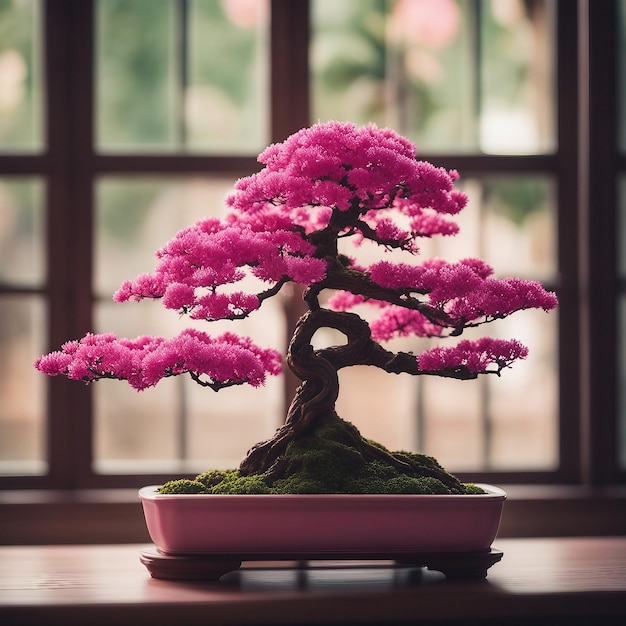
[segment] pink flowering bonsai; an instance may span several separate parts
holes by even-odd
[[[113,297],[117,302],[160,299],[164,307],[203,321],[246,319],[291,281],[303,285],[307,311],[297,323],[287,353],[287,364],[301,381],[284,422],[272,438],[253,447],[236,471],[204,473],[194,481],[173,481],[173,491],[242,492],[422,492],[463,493],[469,490],[429,456],[391,451],[362,437],[355,427],[341,419],[334,410],[339,391],[338,370],[353,365],[370,365],[394,374],[425,375],[466,379],[499,373],[527,355],[527,349],[515,339],[455,339],[453,345],[436,345],[419,354],[389,351],[384,342],[403,335],[441,339],[460,337],[466,329],[486,324],[527,308],[554,309],[558,299],[538,283],[517,278],[495,279],[488,264],[473,258],[451,263],[436,258],[416,263],[419,239],[457,234],[454,218],[466,205],[466,196],[453,187],[458,174],[416,159],[416,146],[390,129],[331,122],[301,130],[279,144],[271,145],[259,157],[264,169],[237,182],[227,202],[231,210],[225,219],[206,218],[176,234],[157,254],[156,270],[124,283]],[[187,374],[198,384],[217,390],[239,384],[262,385],[267,375],[281,372],[281,354],[230,332],[215,337],[189,328],[173,339],[148,336],[129,339],[90,334],[38,359],[35,366],[46,375],[62,375],[88,383],[105,378],[124,380],[139,391],[157,384],[162,378]],[[344,243],[358,246],[364,242],[406,253],[407,263],[382,259],[364,267],[345,253]],[[343,344],[315,349],[311,339],[320,328],[336,329],[346,337]],[[370,323],[351,310],[365,303],[377,308],[377,317]],[[256,294],[240,290],[237,285],[252,274],[261,286]]]

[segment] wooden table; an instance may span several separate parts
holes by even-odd
[[[447,581],[440,573],[418,568],[395,567],[390,563],[294,563],[249,563],[240,570],[225,575],[220,582],[174,582],[152,579],[139,561],[140,545],[53,546],[0,546],[0,624],[79,625],[175,624],[181,626],[197,624],[406,624],[410,623],[499,624],[614,624],[626,625],[626,537],[606,538],[520,539],[498,539],[493,546],[505,552],[503,560],[491,568],[487,580],[469,581]]]

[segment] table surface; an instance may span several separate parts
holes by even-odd
[[[514,615],[519,622],[550,623],[557,619],[592,619],[591,624],[612,623],[626,624],[626,537],[579,538],[501,539],[493,545],[504,552],[503,560],[492,567],[486,580],[468,581],[448,581],[439,573],[420,568],[398,567],[388,562],[245,563],[239,571],[227,573],[219,582],[176,582],[152,579],[138,558],[145,545],[49,546],[0,546],[0,624],[154,624],[287,624],[408,623],[412,621],[441,619],[461,623],[477,619],[498,624]]]

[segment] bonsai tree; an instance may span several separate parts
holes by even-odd
[[[538,283],[517,278],[495,279],[487,263],[473,258],[451,263],[436,258],[415,262],[420,238],[455,235],[459,229],[453,218],[466,206],[466,196],[453,187],[458,174],[416,159],[416,146],[390,129],[331,122],[304,129],[263,151],[258,159],[265,167],[255,174],[239,180],[227,201],[230,210],[225,219],[206,218],[176,234],[157,254],[156,270],[124,283],[113,297],[118,302],[160,298],[164,307],[203,321],[246,319],[290,282],[302,284],[307,311],[298,321],[286,354],[287,364],[301,381],[283,424],[272,438],[254,446],[236,471],[207,471],[194,481],[180,480],[165,485],[171,491],[244,492],[397,492],[462,493],[470,491],[429,456],[389,450],[362,437],[356,428],[336,415],[335,405],[339,391],[338,371],[352,365],[369,365],[393,374],[425,375],[465,379],[500,373],[528,353],[516,339],[456,339],[452,345],[441,345],[445,339],[461,337],[464,331],[530,308],[553,309],[558,299]],[[173,339],[145,336],[132,339],[90,334],[38,359],[35,367],[49,375],[61,374],[88,383],[104,378],[125,380],[138,391],[155,385],[163,378],[187,374],[198,384],[216,391],[236,385],[262,385],[266,376],[281,371],[281,354],[230,332],[216,337],[189,328]],[[346,246],[366,243],[406,254],[407,263],[382,258],[365,267],[347,254]],[[398,336],[430,337],[442,341],[420,354],[390,351],[384,343]],[[338,345],[315,349],[311,340],[321,328],[336,329],[345,339]],[[377,308],[377,317],[370,322],[351,310],[365,303]],[[252,275],[260,286],[256,293],[242,291],[239,283]]]

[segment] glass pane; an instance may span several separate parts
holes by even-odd
[[[347,0],[339,4],[329,0],[313,0],[312,58],[312,120],[340,119],[362,124],[372,121],[382,126],[389,126],[414,140],[422,152],[456,152],[529,153],[551,151],[554,147],[552,56],[552,15],[550,2],[474,2],[467,0]]]
[[[106,150],[161,149],[175,146],[177,141],[176,117],[175,24],[175,4],[170,0],[98,0],[96,15],[96,120],[97,146]]]
[[[41,0],[6,0],[0,3],[0,152],[35,152],[43,149],[42,110],[41,20]]]
[[[95,248],[95,290],[98,297],[109,299],[122,282],[144,272],[152,272],[156,262],[154,252],[161,247],[179,230],[208,215],[223,216],[226,211],[225,198],[232,190],[236,177],[237,176],[187,179],[145,177],[127,178],[106,177],[99,180],[96,187],[97,214]]]
[[[41,297],[6,295],[0,297],[0,399],[0,474],[24,474],[43,473],[45,469],[45,390],[46,378],[37,372],[33,366],[34,360],[44,352],[44,306]]]
[[[374,122],[381,126],[389,126],[417,141],[421,150],[471,149],[475,144],[475,80],[467,18],[467,2],[442,2],[432,11],[432,2],[389,2],[350,0],[339,4],[330,0],[313,0],[312,59],[312,119],[324,121],[331,119],[349,120],[359,124]]]
[[[233,0],[99,0],[97,7],[97,95],[96,99],[97,145],[103,151],[126,151],[188,150],[208,152],[258,153],[268,142],[268,2],[264,0],[250,3]]]
[[[40,181],[29,178],[0,178],[0,284],[19,286],[41,286],[45,278],[44,274],[43,199],[43,185]]]
[[[528,359],[517,363],[500,376],[470,381],[459,381],[427,377],[390,376],[370,368],[349,368],[340,373],[343,386],[338,404],[339,415],[357,424],[366,436],[377,440],[393,449],[409,449],[433,455],[452,470],[552,470],[558,464],[558,393],[557,342],[558,314],[539,311],[522,311],[494,324],[465,332],[463,337],[476,338],[487,335],[522,341],[531,350]],[[455,237],[423,240],[420,258],[439,257],[452,261],[474,256],[485,259],[499,276],[516,276],[553,283],[557,276],[556,245],[556,217],[553,182],[545,177],[495,176],[479,180],[466,179],[462,186],[469,196],[469,204],[459,217],[460,233]],[[418,353],[429,347],[426,340],[413,339],[394,340],[394,349]],[[375,260],[365,255],[381,253],[363,246],[358,258],[366,265]],[[407,261],[394,253],[385,253],[397,260]]]
[[[269,437],[284,418],[282,377],[271,377],[263,388],[236,387],[215,393],[184,379],[171,379],[139,394],[123,383],[115,381],[99,381],[95,386],[95,455],[98,469],[105,471],[130,471],[132,458],[143,461],[143,468],[163,470],[181,461],[193,471],[219,467],[236,467],[252,444]],[[224,197],[231,191],[234,179],[216,177],[190,180],[139,179],[135,180],[109,178],[101,180],[97,188],[96,271],[95,281],[97,293],[107,299],[97,305],[97,330],[132,337],[142,334],[156,334],[172,337],[185,327],[194,326],[212,335],[219,335],[227,330],[251,337],[261,345],[284,350],[285,334],[282,308],[279,299],[265,301],[263,308],[246,320],[208,324],[179,317],[174,311],[167,311],[157,302],[115,304],[110,301],[111,294],[123,281],[143,272],[152,272],[156,261],[152,252],[161,247],[180,229],[207,215],[222,216],[225,212]]]
[[[494,325],[491,335],[503,338],[516,338],[529,348],[529,357],[517,363],[499,378],[491,377],[487,380],[486,441],[487,445],[485,465],[487,469],[505,470],[555,470],[558,466],[558,369],[557,354],[558,314],[555,310],[547,314],[542,311],[524,311]]]
[[[501,154],[521,154],[549,152],[555,149],[553,50],[554,34],[553,17],[554,3],[548,0],[529,2],[518,0],[504,2],[496,0],[483,1],[481,2],[480,51],[480,149],[486,153]]]
[[[468,196],[468,207],[456,218],[460,228],[459,234],[453,237],[441,237],[423,241],[421,248],[423,256],[439,256],[451,262],[470,256],[480,257],[492,266],[498,276],[515,276],[554,283],[557,277],[556,198],[554,180],[544,176],[498,175],[477,179],[461,179],[459,186]]]
[[[477,192],[481,195],[474,200],[481,208],[477,235],[479,248],[476,254],[492,265],[498,275],[513,275],[538,280],[555,282],[557,275],[556,202],[554,182],[546,177],[506,176],[492,176],[484,178],[480,186],[470,182],[469,193]]]
[[[269,9],[267,0],[244,1],[238,0],[193,0],[190,4],[189,27],[189,75],[185,93],[185,110],[187,146],[193,151],[218,152],[234,152],[258,154],[269,141],[268,123],[269,49]]]
[[[421,450],[436,457],[446,466],[454,471],[491,470],[554,470],[558,463],[558,411],[557,346],[556,342],[558,318],[555,312],[523,311],[490,326],[464,333],[463,337],[474,338],[488,335],[507,339],[516,338],[529,348],[529,358],[517,363],[499,377],[488,377],[473,381],[459,381],[426,377],[418,386],[419,408],[423,422]]]

